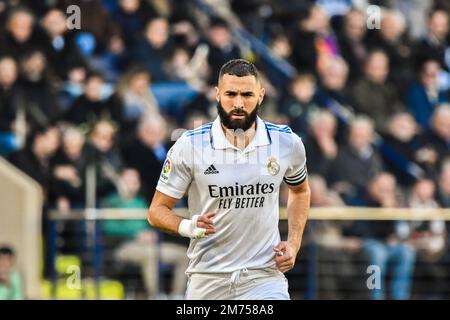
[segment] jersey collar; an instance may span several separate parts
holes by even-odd
[[[270,135],[263,120],[257,115],[256,122],[256,133],[254,137],[247,147],[244,151],[251,151],[256,147],[268,145],[271,143]],[[221,126],[221,121],[219,115],[213,123],[210,133],[211,137],[211,144],[214,149],[225,149],[229,148],[236,149],[226,138]]]

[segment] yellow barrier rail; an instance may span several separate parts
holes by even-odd
[[[309,214],[309,219],[314,220],[420,220],[441,220],[450,221],[450,209],[397,208],[377,208],[355,207],[323,207],[319,208],[311,208]],[[55,210],[51,211],[49,217],[53,220],[86,220],[129,219],[147,219],[147,210],[143,209],[111,209],[103,208],[101,209],[91,209],[73,210],[69,213],[62,213]],[[174,209],[179,216],[188,217],[188,209]],[[280,208],[280,220],[287,220],[287,212],[286,208]]]

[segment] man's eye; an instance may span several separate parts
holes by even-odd
[[[236,96],[236,93],[230,92],[226,93],[227,96]]]
[[[253,93],[249,92],[247,93],[243,93],[244,98],[245,97],[249,97],[253,96]]]

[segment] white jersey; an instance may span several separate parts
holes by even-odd
[[[282,181],[294,185],[302,183],[307,177],[305,149],[301,140],[288,126],[275,125],[264,121],[257,117],[255,137],[243,151],[233,146],[226,138],[221,126],[220,117],[213,122],[184,133],[169,151],[156,190],[179,200],[187,191],[188,199],[188,207],[191,217],[195,214],[205,214],[211,211],[217,213],[213,220],[217,232],[199,240],[192,239],[187,253],[190,261],[187,273],[229,273],[243,268],[252,269],[275,267],[274,254],[273,249],[281,242],[278,228],[279,218],[279,188]]]

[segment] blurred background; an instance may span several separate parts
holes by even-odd
[[[77,0],[0,0],[0,299],[181,299],[184,293],[187,241],[152,230],[144,218],[168,150],[184,129],[192,129],[217,117],[214,87],[221,65],[232,58],[246,58],[257,65],[267,94],[259,116],[276,124],[287,124],[305,141],[313,206],[296,266],[287,275],[292,299],[450,299],[450,254],[447,234],[450,203],[450,41],[449,26],[450,4],[447,0],[308,0],[285,1],[263,0]],[[280,207],[286,207],[287,189],[283,186],[280,193]],[[286,220],[280,220],[280,232],[286,236]],[[182,213],[186,202],[178,204]]]

